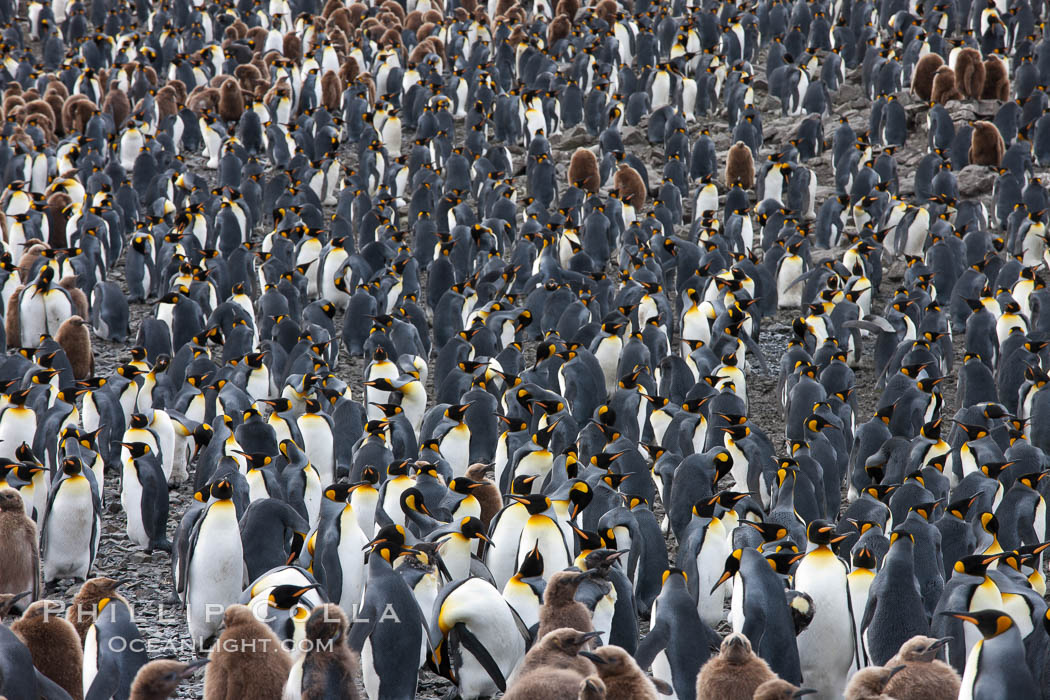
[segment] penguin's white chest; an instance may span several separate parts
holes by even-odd
[[[142,500],[143,490],[135,469],[125,462],[122,475],[121,504],[125,512],[127,521],[126,526],[128,536],[134,543],[143,548],[147,548],[149,544],[149,538],[146,532],[142,516]]]
[[[91,566],[93,549],[92,534],[95,524],[95,516],[90,483],[86,477],[78,476],[63,480],[52,504],[51,510],[53,517],[48,517],[46,525],[47,546],[43,556],[44,576],[45,581],[61,578],[85,578]]]

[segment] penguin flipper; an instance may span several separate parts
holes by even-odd
[[[810,269],[797,277],[788,285],[785,291],[791,289],[799,284],[803,283],[815,275],[825,272],[828,269],[822,266],[818,266]]]
[[[185,594],[188,589],[188,580],[190,561],[196,546],[200,531],[200,526],[204,519],[203,515],[207,512],[207,507],[199,510],[199,514],[192,526],[185,551],[180,550],[179,563],[179,574],[176,589],[177,592]]]
[[[471,653],[484,669],[501,692],[505,692],[507,687],[506,680],[498,665],[481,642],[463,623],[459,621],[448,634],[457,636],[455,642]]]
[[[374,602],[370,603],[367,598],[356,618],[360,618],[352,622],[347,637],[347,645],[358,654],[360,654],[366,640],[371,634],[375,627],[381,611],[376,609]]]
[[[760,652],[762,639],[765,629],[765,615],[763,610],[757,606],[753,608],[749,607],[745,610],[745,619],[742,627],[741,632],[752,643],[752,647],[759,656],[763,656]],[[764,657],[767,662],[776,661]]]
[[[519,632],[522,636],[526,643],[526,654],[535,641],[535,633],[538,632],[538,625],[534,630],[527,627],[516,610],[512,606],[509,608]]]
[[[42,580],[40,560],[40,553],[41,547],[34,547],[32,553],[32,570],[34,573],[34,578],[32,588],[32,600],[40,600],[42,596]]]
[[[42,700],[71,700],[70,696],[64,689],[38,670],[34,669],[36,680],[37,695]]]
[[[657,621],[648,634],[640,641],[635,654],[635,660],[643,670],[649,668],[658,654],[667,648],[670,638],[670,627],[665,618]]]
[[[762,371],[767,374],[770,372],[764,355],[758,343],[752,338],[750,334],[741,330],[739,336],[747,346],[757,357],[761,366]]]
[[[842,325],[847,328],[856,328],[869,331],[875,333],[896,333],[897,331],[887,320],[882,317],[873,315],[869,315],[863,319],[846,321]]]
[[[121,675],[115,656],[115,652],[104,653],[100,650],[98,661],[98,671],[90,687],[85,695],[83,700],[109,700],[119,692]]]

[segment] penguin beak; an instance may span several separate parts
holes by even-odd
[[[188,662],[186,667],[181,674],[181,678],[185,679],[194,674],[199,669],[203,667],[210,662],[210,658],[200,658]]]
[[[25,591],[14,596],[9,600],[9,604],[13,606],[17,602],[27,597],[32,595],[32,591]]]
[[[831,544],[836,544],[846,539],[847,539],[848,535],[839,535],[841,536],[834,537],[830,539]]]
[[[529,500],[522,496],[515,494],[505,496],[509,499],[523,505],[527,505]]]
[[[949,636],[938,639],[929,645],[926,651],[931,651],[937,649],[939,649],[945,646],[955,638]]]
[[[801,688],[793,693],[792,698],[798,698],[803,696],[817,693],[818,691],[814,689],[805,688]]]
[[[906,668],[906,665],[900,665],[889,669],[889,674],[887,677],[887,681],[902,670]]]
[[[591,652],[587,651],[581,651],[577,654],[586,658],[590,660],[594,663],[598,665],[603,665],[607,663],[603,658]]]
[[[978,623],[977,619],[968,614],[964,612],[944,611],[940,614],[953,617],[966,622],[970,622],[972,624],[977,625]]]
[[[718,580],[714,585],[711,590],[712,594],[724,583],[732,577],[732,572],[728,571],[724,571]]]
[[[582,640],[589,641],[593,639],[598,639],[599,641],[602,634],[602,631],[593,631],[582,635]]]

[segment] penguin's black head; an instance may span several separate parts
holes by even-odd
[[[82,463],[79,457],[71,456],[64,459],[62,463],[62,472],[68,476],[76,476],[81,474],[83,470]]]
[[[1009,615],[997,610],[982,610],[961,612],[947,611],[940,613],[975,625],[985,639],[990,639],[998,636],[1015,627],[1015,623]]]
[[[835,536],[836,530],[834,524],[827,520],[816,519],[810,522],[807,528],[807,538],[814,544],[824,546],[829,546],[846,539],[847,535]]]
[[[317,583],[304,586],[286,584],[277,586],[273,588],[268,597],[268,602],[270,606],[281,610],[289,610],[297,604],[302,596],[306,595],[309,591],[318,587]]]
[[[892,531],[890,535],[890,544],[893,545],[899,541],[914,544],[914,538],[913,534],[907,531],[897,528]]]
[[[576,480],[570,488],[568,499],[570,503],[569,512],[570,520],[575,520],[579,514],[584,509],[589,505],[593,498],[593,491],[590,485],[586,481],[580,480]]]
[[[994,514],[990,512],[984,512],[979,515],[979,519],[983,528],[988,532],[994,535],[998,534],[999,530],[999,525],[998,520]]]
[[[531,484],[537,477],[533,475],[519,475],[514,478],[511,485],[510,493],[515,495],[528,494],[531,490]]]
[[[764,555],[767,562],[773,570],[782,575],[790,575],[796,563],[802,559],[805,555],[804,553],[799,553],[792,548],[785,548],[773,553]]]
[[[228,500],[232,498],[233,494],[233,488],[231,483],[227,479],[223,479],[211,484],[210,489],[210,496],[217,500]]]
[[[538,515],[543,513],[550,508],[551,504],[550,499],[541,494],[518,495],[514,494],[508,496],[509,499],[518,503],[524,506],[530,515]]]
[[[757,531],[761,537],[764,543],[772,543],[787,538],[789,534],[786,528],[775,523],[767,522],[756,522],[749,520],[742,520],[740,523],[751,527]]]
[[[147,455],[151,452],[151,448],[148,443],[140,442],[132,442],[128,443],[122,442],[121,445],[127,449],[133,460],[136,460]]]
[[[412,486],[401,493],[400,502],[402,510],[406,512],[410,510],[418,512],[427,515],[431,514],[426,505],[422,492]]]
[[[718,580],[711,590],[712,593],[720,587],[724,583],[734,576],[740,569],[741,560],[743,555],[743,549],[736,549],[727,557],[723,572]]]
[[[395,477],[408,476],[410,466],[410,462],[406,460],[400,460],[402,461],[393,462],[388,465],[387,470],[388,477]]]
[[[471,516],[462,519],[460,525],[461,534],[468,539],[480,539],[490,544],[491,542],[487,535],[486,530],[481,520],[475,517]]]
[[[543,557],[539,550],[538,541],[533,549],[528,552],[519,567],[517,572],[520,578],[529,578],[541,576],[543,572]]]
[[[448,407],[445,412],[445,416],[455,421],[460,422],[462,421],[467,410],[471,406],[470,402],[465,404],[456,404]]]

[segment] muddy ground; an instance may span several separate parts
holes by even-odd
[[[134,548],[124,533],[124,518],[119,505],[119,474],[109,473],[105,482],[106,509],[102,539],[94,573],[124,580],[123,592],[135,605],[139,625],[154,657],[192,658],[193,654],[182,610],[163,605],[171,593],[170,557],[161,551],[148,554]],[[784,435],[782,411],[775,392],[779,359],[791,334],[792,311],[783,311],[763,321],[760,345],[769,363],[769,375],[754,369],[747,380],[752,420],[776,440]],[[834,98],[833,114],[823,117],[828,141],[840,116],[845,116],[858,133],[866,131],[869,101],[859,92],[859,74],[850,76]],[[762,155],[778,150],[792,137],[799,119],[781,116],[778,102],[765,96],[765,87],[759,80],[755,96],[764,115],[765,141]],[[911,179],[907,174],[926,151],[924,108],[914,105],[907,107],[917,123],[906,147],[897,151],[903,194],[911,194]],[[645,140],[644,121],[639,127],[624,127],[624,138],[629,150],[646,159],[651,174],[663,170],[662,147],[652,148]],[[870,417],[876,397],[869,353],[857,371],[858,424]],[[595,145],[581,126],[551,139],[562,180],[571,153],[577,147]],[[127,346],[95,339],[97,373],[104,376],[128,358]],[[721,163],[730,144],[730,133],[722,116],[703,118],[691,125],[690,137],[694,140],[702,128],[709,129],[719,151]],[[815,172],[819,181],[818,204],[834,190],[829,152],[807,163]],[[349,358],[344,352],[336,373],[359,392],[363,360]],[[170,533],[174,530],[191,496],[191,487],[186,483],[171,493]],[[424,671],[417,697],[442,697],[450,687],[448,683]],[[987,104],[955,105],[960,119],[990,113],[995,105]],[[883,280],[882,299],[900,282],[902,267],[899,263],[889,269]],[[132,310],[132,342],[140,320],[152,311],[149,305],[135,304]],[[990,197],[991,170],[972,173],[974,183]],[[201,697],[201,677],[179,689],[178,697]],[[949,377],[941,386],[949,407],[954,408],[955,377]],[[52,596],[69,602],[78,586],[68,585],[51,592]],[[215,172],[202,171],[203,160],[190,155],[189,163],[212,179]],[[343,147],[347,163],[353,165],[355,147]],[[122,263],[110,275],[123,284]],[[261,227],[254,232],[257,241],[267,232]],[[675,233],[688,236],[688,224]],[[839,253],[819,251],[817,258]],[[511,149],[519,159],[523,151]],[[407,133],[404,142],[412,143]],[[691,203],[685,204],[688,216]]]

